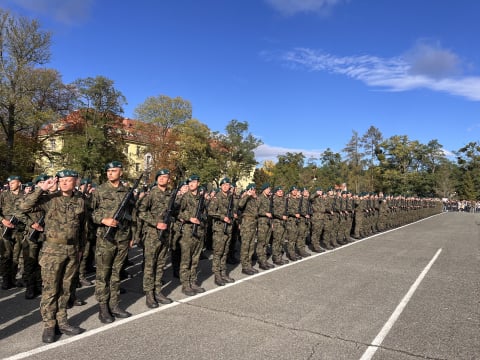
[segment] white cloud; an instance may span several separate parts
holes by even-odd
[[[322,15],[328,15],[334,6],[341,3],[346,0],[264,0],[277,11],[283,15],[287,16],[291,16],[300,13],[316,13]]]
[[[450,51],[424,43],[420,43],[413,49],[402,56],[391,58],[384,58],[368,55],[340,57],[320,51],[306,48],[298,48],[281,54],[281,60],[293,68],[302,68],[312,71],[321,71],[344,75],[363,82],[369,86],[383,88],[390,91],[405,91],[422,88],[443,92],[464,97],[470,100],[480,101],[480,76],[461,76],[461,62],[457,55]]]
[[[7,2],[32,13],[36,15],[48,16],[58,22],[70,25],[72,25],[83,22],[89,17],[91,8],[94,0],[7,0]]]
[[[323,150],[316,150],[296,149],[281,147],[271,146],[264,144],[255,149],[255,156],[257,161],[261,164],[265,161],[268,160],[275,162],[278,160],[278,155],[285,155],[287,152],[292,153],[301,153],[305,156],[305,160],[308,160],[310,158],[319,158]]]

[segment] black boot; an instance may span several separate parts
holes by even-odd
[[[225,283],[222,277],[219,273],[216,273],[214,276],[214,281],[217,286],[225,286]]]
[[[59,331],[63,334],[65,334],[71,336],[80,334],[82,331],[82,329],[78,327],[70,325],[67,321],[66,323],[62,324],[59,324]]]
[[[111,314],[107,304],[100,303],[99,306],[99,318],[102,323],[111,323],[114,321],[114,317]]]

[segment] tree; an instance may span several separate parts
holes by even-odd
[[[65,123],[62,133],[63,141],[62,156],[63,162],[81,172],[84,176],[92,177],[103,176],[103,165],[113,160],[122,161],[128,168],[127,157],[124,153],[124,138],[125,134],[123,123],[123,119],[120,115],[123,111],[123,105],[126,99],[121,92],[115,89],[113,81],[102,76],[98,76],[94,78],[77,79],[74,83],[78,96],[77,100],[83,108],[73,115],[78,118],[72,123]]]
[[[373,191],[375,188],[375,173],[376,175],[375,167],[377,164],[376,160],[378,159],[379,151],[379,145],[383,140],[383,136],[379,129],[373,126],[370,126],[366,133],[361,137],[360,142],[364,150],[364,154],[367,158],[366,161],[368,169],[369,175],[369,191]]]
[[[46,64],[50,58],[50,33],[40,30],[39,22],[22,17],[15,18],[5,11],[0,9],[0,125],[4,135],[5,143],[5,155],[2,168],[9,172],[13,170],[13,161],[15,150],[15,137],[16,133],[30,127],[32,119],[31,115],[35,112],[32,108],[32,98],[37,89],[33,74],[37,66]]]
[[[360,151],[361,149],[361,144],[360,139],[357,132],[353,131],[352,137],[346,146],[343,151],[346,155],[347,164],[349,169],[349,174],[352,181],[347,181],[353,183],[354,187],[354,191],[358,193],[360,185],[360,177],[362,169],[362,159],[364,154]]]
[[[255,149],[262,144],[262,141],[256,138],[250,133],[248,133],[248,122],[241,122],[234,119],[229,122],[226,127],[226,134],[217,137],[219,143],[217,148],[219,157],[224,160],[223,168],[226,169],[225,175],[229,176],[234,182],[243,177],[250,176],[254,170],[257,163],[254,152]]]
[[[160,95],[156,97],[149,97],[135,109],[135,117],[146,125],[140,125],[139,130],[149,134],[149,145],[147,151],[153,156],[153,161],[152,166],[158,168],[169,168],[172,170],[177,166],[178,158],[180,152],[178,140],[178,128],[185,124],[185,122],[192,118],[192,107],[189,101],[185,100],[180,97],[172,98],[164,95]]]

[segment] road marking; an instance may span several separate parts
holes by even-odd
[[[416,290],[434,263],[440,254],[443,248],[440,248],[418,277],[392,314],[376,337],[375,338],[360,359],[361,360],[370,360],[374,355],[393,326],[401,314]]]

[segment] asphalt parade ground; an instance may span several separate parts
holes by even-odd
[[[201,260],[199,279],[208,292],[190,298],[182,294],[178,279],[172,277],[172,269],[166,268],[164,293],[175,301],[151,310],[146,307],[142,291],[141,254],[139,249],[131,249],[130,258],[135,264],[128,270],[134,277],[123,282],[126,293],[121,295],[121,305],[134,315],[128,319],[116,319],[114,323],[105,325],[98,320],[98,308],[94,296],[94,286],[80,288],[76,294],[87,301],[86,305],[69,310],[70,322],[86,330],[82,334],[70,337],[62,334],[55,343],[46,345],[40,340],[43,328],[39,311],[39,299],[25,300],[23,287],[0,291],[0,358],[15,359],[234,359],[386,359],[390,360],[413,359],[480,359],[480,214],[458,213],[444,213],[406,226],[369,237],[330,251],[250,276],[242,274],[240,266],[231,266],[231,275],[238,281],[223,287],[215,286],[210,270],[211,260]]]

